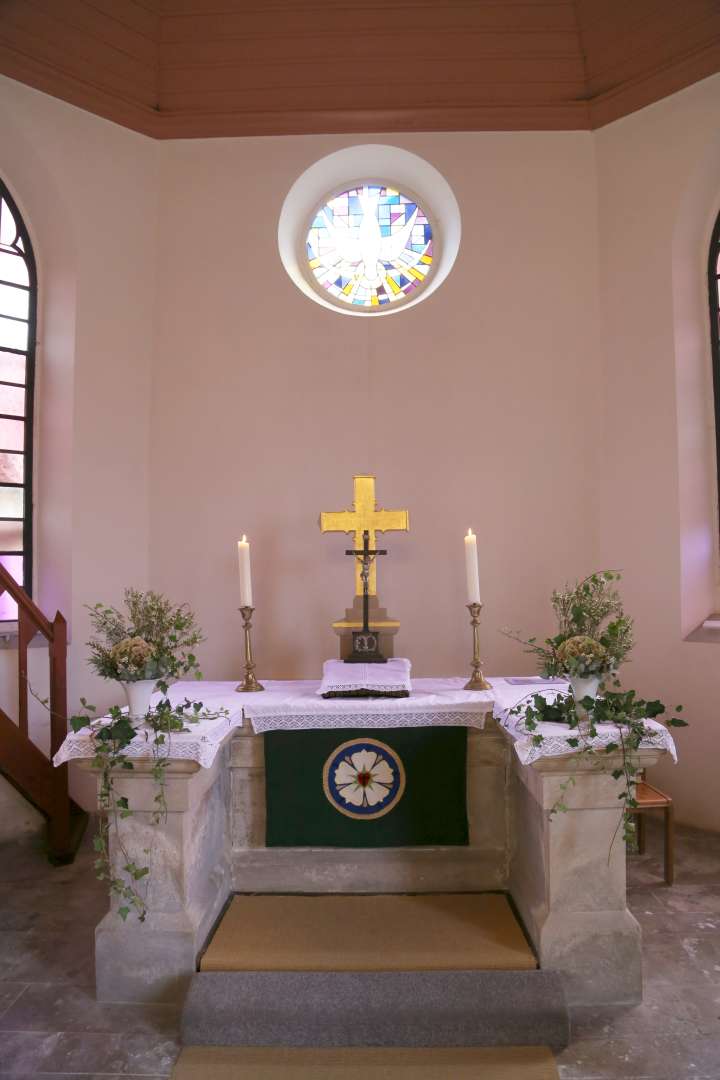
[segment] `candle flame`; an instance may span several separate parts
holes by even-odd
[[[247,538],[245,534],[243,534],[241,543],[242,542],[245,543],[247,542]]]
[[[467,536],[471,537],[472,536],[474,535],[471,528],[469,528],[468,531]]]

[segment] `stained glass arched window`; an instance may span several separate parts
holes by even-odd
[[[426,213],[414,198],[389,186],[368,183],[339,192],[317,209],[309,228],[306,241],[308,266],[317,285],[338,303],[369,309],[379,309],[412,298],[425,283],[433,268],[433,231]]]
[[[28,592],[32,592],[32,478],[34,362],[37,291],[35,262],[28,234],[17,207],[5,185],[0,180],[0,562]],[[17,619],[17,604],[4,592],[0,597],[0,623]]]

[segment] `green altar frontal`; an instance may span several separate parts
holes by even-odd
[[[467,728],[455,726],[371,729],[354,728],[268,732],[264,734],[266,781],[267,847],[335,847],[360,848],[453,845],[468,845],[466,793]]]

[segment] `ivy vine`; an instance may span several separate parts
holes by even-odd
[[[120,822],[134,813],[126,796],[117,795],[116,777],[133,770],[135,766],[126,750],[139,735],[148,742],[152,757],[151,777],[157,788],[149,823],[156,827],[167,820],[166,777],[171,754],[171,739],[173,734],[189,732],[191,724],[228,714],[227,710],[221,709],[210,712],[200,702],[187,699],[174,705],[168,697],[168,684],[160,679],[154,688],[163,695],[160,701],[149,710],[139,723],[132,721],[127,712],[117,706],[111,707],[106,716],[96,718],[96,707],[81,698],[82,712],[70,718],[71,729],[77,733],[87,728],[93,745],[92,767],[99,772],[98,802],[99,810],[97,831],[93,841],[96,856],[94,866],[98,878],[107,882],[110,894],[119,900],[118,915],[125,921],[132,911],[144,923],[148,913],[146,891],[150,864],[140,865],[130,855],[123,841]],[[115,867],[110,850],[111,830],[119,853],[119,872]],[[145,847],[142,854],[149,858],[151,850]]]
[[[626,841],[635,838],[633,810],[637,809],[636,788],[638,770],[637,755],[643,741],[653,734],[644,721],[666,715],[666,707],[660,700],[646,700],[638,696],[634,689],[622,690],[618,681],[614,680],[615,689],[595,698],[587,696],[576,702],[573,695],[559,692],[549,699],[538,693],[533,695],[530,703],[520,702],[508,715],[518,717],[533,746],[540,749],[545,737],[539,729],[543,723],[562,723],[575,733],[566,740],[569,747],[578,752],[578,757],[620,754],[620,764],[611,771],[612,778],[623,782],[618,797],[622,805],[621,823]],[[564,799],[566,792],[576,781],[576,771],[561,786],[560,796],[549,812],[551,816],[568,809]],[[596,743],[599,725],[612,725],[617,733],[617,738],[602,746]],[[688,722],[679,715],[683,710],[682,705],[677,705],[672,716],[663,721],[670,727],[686,727]]]

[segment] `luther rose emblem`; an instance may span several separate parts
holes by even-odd
[[[395,807],[402,797],[405,787],[405,772],[401,759],[391,747],[375,739],[354,739],[342,744],[328,757],[323,770],[323,786],[326,797],[336,810],[350,818],[370,820],[383,816]]]

